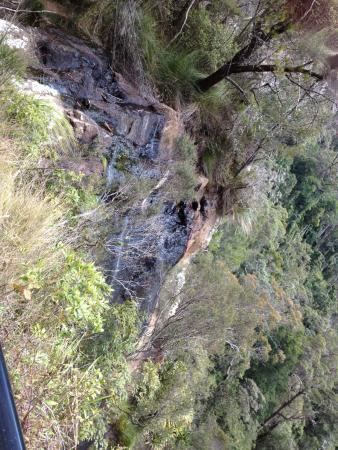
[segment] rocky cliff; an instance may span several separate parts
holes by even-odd
[[[135,296],[150,315],[155,307],[159,292],[169,270],[178,263],[185,267],[191,256],[206,245],[217,220],[212,197],[205,192],[209,181],[201,176],[195,191],[197,196],[189,202],[183,201],[173,193],[169,194],[171,185],[175,182],[176,145],[183,131],[183,125],[179,113],[161,103],[153,96],[143,95],[114,70],[103,50],[50,25],[23,29],[3,20],[0,27],[7,32],[9,44],[24,50],[29,60],[29,76],[21,84],[21,89],[30,94],[51,102],[61,110],[72,126],[78,145],[85,149],[85,156],[73,158],[67,156],[58,161],[59,167],[65,170],[84,174],[87,178],[100,176],[104,181],[105,188],[101,194],[102,202],[111,202],[132,190],[132,199],[128,199],[119,212],[112,218],[106,246],[107,254],[104,262],[110,282],[114,289],[113,301],[120,301]],[[41,165],[48,167],[48,161],[40,161]]]

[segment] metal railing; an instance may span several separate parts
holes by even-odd
[[[25,446],[20,424],[15,405],[8,374],[7,368],[2,350],[0,345],[0,450],[25,450]]]

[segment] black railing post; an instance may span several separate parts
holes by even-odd
[[[25,450],[25,446],[20,424],[15,405],[5,361],[1,346],[0,347],[0,450]]]

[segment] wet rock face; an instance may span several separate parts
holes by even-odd
[[[191,226],[193,219],[192,210],[184,205],[177,206],[173,204],[168,204],[163,211],[162,219],[165,225],[166,232],[164,234],[159,248],[162,261],[170,267],[175,265],[181,258],[185,251],[191,230]],[[182,223],[182,214],[185,214],[185,221]]]
[[[115,289],[114,300],[126,299],[133,295],[139,298],[143,309],[151,312],[156,302],[156,298],[168,270],[180,260],[185,251],[190,233],[190,227],[182,224],[176,204],[166,204],[158,214],[148,217],[140,210],[136,208],[128,212],[120,221],[118,233],[112,235],[108,245],[113,257],[111,261],[111,282]],[[192,217],[186,217],[190,223]],[[191,210],[186,208],[187,212]]]
[[[91,119],[103,130],[128,138],[134,145],[146,147],[150,143],[156,129],[160,130],[158,125],[160,118],[151,102],[144,99],[124,83],[119,81],[120,77],[113,72],[108,59],[100,49],[94,49],[85,44],[82,40],[65,34],[59,30],[50,28],[43,30],[39,30],[36,40],[36,55],[40,62],[39,70],[43,76],[43,82],[58,90],[67,106],[83,112],[86,117],[85,121],[89,123],[81,136],[79,117],[71,119],[77,126],[81,139],[86,140],[96,138]]]
[[[148,182],[153,186],[159,184],[168,168],[163,162],[163,154],[168,154],[167,149],[160,146],[166,121],[162,106],[153,99],[145,99],[119,75],[112,71],[108,59],[100,49],[92,48],[80,39],[65,34],[61,31],[53,28],[31,30],[35,37],[35,51],[39,64],[34,66],[32,81],[42,83],[53,92],[57,92],[61,103],[80,143],[99,149],[108,158],[107,177],[107,192],[113,192],[130,183]],[[115,289],[114,300],[120,301],[133,295],[138,295],[145,310],[151,311],[166,271],[178,262],[185,251],[190,234],[194,211],[183,203],[177,205],[163,201],[160,190],[155,188],[151,194],[147,191],[144,195],[149,197],[149,201],[143,202],[139,195],[123,214],[112,219],[112,230],[109,245],[110,254],[108,265],[111,283]],[[99,172],[99,166],[92,173],[87,163],[78,165],[84,167],[87,174]],[[150,204],[156,207],[156,213],[150,214],[147,208]],[[72,167],[71,163],[63,162],[63,168]],[[140,204],[148,204],[146,209]]]
[[[96,98],[99,94],[99,89],[103,89],[109,94],[115,95],[113,76],[112,72],[109,67],[108,61],[100,50],[94,50],[87,46],[79,39],[65,34],[61,31],[51,28],[43,30],[39,30],[39,35],[36,42],[38,54],[40,61],[46,70],[50,71],[50,77],[59,85],[63,87],[63,92],[71,96],[73,100],[84,98]]]

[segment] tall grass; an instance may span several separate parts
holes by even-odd
[[[50,250],[60,238],[61,228],[57,226],[61,216],[60,207],[55,203],[51,203],[42,190],[38,189],[36,185],[30,184],[23,181],[18,170],[9,165],[7,158],[13,158],[15,148],[12,147],[13,153],[9,155],[8,149],[12,144],[3,140],[0,146],[0,245],[1,249],[0,264],[2,268],[0,279],[1,285],[14,283],[17,277],[27,264],[33,264],[50,254]],[[3,150],[6,146],[6,156]]]
[[[139,7],[139,2],[131,0],[104,0],[93,2],[89,7],[85,8],[79,16],[77,23],[80,30],[93,40],[105,46],[109,52],[114,63],[114,68],[124,72],[125,76],[131,80],[136,81],[145,86],[146,82],[143,67],[143,58],[140,46],[139,31],[141,16],[141,11]]]
[[[0,116],[0,244],[1,251],[0,262],[0,284],[2,288],[11,286],[28,264],[34,264],[51,253],[50,248],[54,246],[61,231],[57,226],[62,214],[59,204],[50,202],[44,191],[43,184],[38,185],[29,177],[25,177],[22,169],[25,164],[26,152],[27,148],[43,146],[47,142],[53,142],[51,137],[55,131],[51,125],[54,119],[58,129],[64,124],[64,120],[60,113],[56,120],[48,115],[52,108],[47,109],[37,100],[30,96],[20,93],[14,86],[13,82],[24,74],[24,63],[21,55],[14,49],[7,47],[4,35],[0,39],[0,98],[2,105]]]
[[[0,89],[2,89],[14,78],[20,78],[24,73],[25,69],[25,65],[24,61],[20,55],[18,55],[17,51],[9,47],[5,42],[5,37],[0,37],[0,62],[1,60],[0,69]]]
[[[175,49],[165,49],[160,53],[155,67],[153,72],[153,76],[157,82],[166,99],[172,99],[179,95],[183,99],[188,99],[195,90],[195,83],[202,76],[200,71],[197,68],[197,64],[201,56],[197,50],[189,53],[183,53]]]

